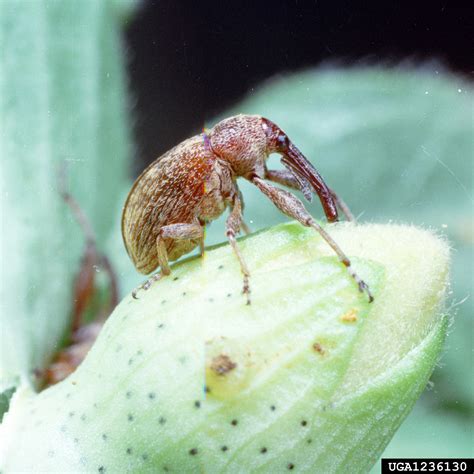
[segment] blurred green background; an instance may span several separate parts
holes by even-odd
[[[72,280],[78,268],[84,244],[79,228],[58,194],[57,169],[64,161],[68,162],[72,191],[92,220],[101,249],[105,250],[117,269],[122,295],[141,281],[124,251],[119,224],[122,205],[131,182],[133,147],[130,130],[134,120],[133,100],[127,98],[121,28],[130,11],[130,2],[113,0],[102,2],[3,2],[0,14],[0,49],[5,52],[0,65],[0,151],[2,158],[2,213],[1,332],[0,389],[7,391],[21,383],[34,383],[34,370],[43,368],[62,341],[68,327]],[[205,125],[210,126],[221,118],[237,113],[258,113],[278,123],[332,186],[344,197],[361,222],[400,222],[429,227],[448,239],[453,249],[452,286],[447,306],[452,322],[445,353],[426,391],[383,455],[393,457],[427,457],[472,456],[474,400],[472,295],[473,291],[473,89],[467,81],[432,62],[424,65],[343,67],[309,69],[264,82],[246,98]],[[246,182],[242,184],[248,224],[255,230],[286,220],[283,216]],[[208,245],[225,240],[222,219],[208,228]],[[323,215],[316,202],[309,207],[315,216]],[[270,157],[270,166],[279,167],[278,158]]]

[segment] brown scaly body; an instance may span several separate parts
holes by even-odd
[[[189,138],[153,162],[136,180],[125,203],[122,218],[122,234],[127,251],[138,271],[147,274],[160,267],[160,271],[141,286],[147,290],[152,282],[170,273],[169,261],[175,260],[200,245],[202,252],[204,247],[204,226],[221,215],[229,207],[230,212],[226,225],[226,234],[239,261],[244,278],[244,291],[250,304],[249,272],[235,238],[244,226],[242,214],[243,204],[236,180],[241,177],[253,183],[285,214],[318,231],[334,250],[358,284],[360,289],[368,294],[370,301],[373,299],[366,284],[352,271],[349,260],[328,234],[320,227],[294,195],[268,183],[272,181],[294,189],[301,190],[307,199],[311,200],[313,192],[317,192],[329,222],[337,220],[337,204],[350,219],[349,209],[326,184],[314,168],[291,142],[281,129],[268,119],[255,115],[238,115],[219,122],[208,132]],[[267,169],[266,160],[271,153],[280,153],[287,171],[272,171]],[[137,290],[132,293],[136,298]]]
[[[186,140],[169,151],[149,166],[136,181],[125,204],[122,221],[122,231],[127,250],[138,271],[145,274],[152,272],[158,265],[156,250],[156,241],[160,228],[168,224],[186,223],[191,224],[198,221],[207,182],[211,174],[215,160],[211,152],[206,147],[202,137],[197,136]],[[174,260],[193,249],[199,242],[194,239],[190,241],[176,241],[166,238],[166,249],[170,260]]]

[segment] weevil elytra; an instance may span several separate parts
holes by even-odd
[[[139,288],[131,294],[136,298],[138,289],[148,289],[152,283],[171,273],[169,262],[177,259],[199,245],[203,254],[204,247],[204,230],[206,223],[218,218],[226,208],[231,208],[226,223],[226,235],[239,262],[244,282],[243,291],[250,305],[249,269],[236,241],[236,235],[246,227],[243,221],[243,200],[237,184],[237,178],[244,178],[252,183],[275,204],[280,211],[304,225],[315,229],[332,248],[358,285],[360,291],[367,294],[369,301],[374,301],[369,287],[352,269],[350,260],[331,237],[315,220],[296,196],[269,183],[273,182],[302,192],[306,199],[311,201],[313,191],[318,195],[328,221],[333,222],[338,221],[338,207],[351,221],[353,217],[345,203],[326,184],[318,172],[278,126],[269,120],[258,115],[237,115],[221,121],[208,131],[187,139],[157,159],[142,172],[135,182],[125,202],[122,217],[122,235],[128,253],[138,271],[147,275],[159,267],[160,271],[153,275]],[[286,170],[269,170],[265,164],[270,153],[279,153]]]

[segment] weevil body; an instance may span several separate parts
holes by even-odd
[[[301,201],[292,194],[269,183],[273,182],[302,191],[305,197],[311,201],[313,191],[318,195],[328,221],[333,222],[338,219],[337,206],[352,220],[352,215],[343,201],[329,188],[316,170],[279,127],[269,120],[258,115],[238,115],[221,121],[208,131],[184,141],[154,161],[136,180],[125,202],[122,218],[122,234],[127,251],[138,271],[147,275],[159,267],[160,271],[144,283],[141,288],[148,289],[152,282],[170,273],[169,262],[177,259],[199,245],[203,253],[205,224],[219,217],[229,207],[230,212],[226,222],[226,234],[240,264],[244,280],[243,292],[247,295],[247,303],[250,303],[249,270],[236,242],[236,235],[246,226],[243,222],[243,200],[237,184],[237,178],[244,178],[259,188],[283,213],[320,233],[336,253],[358,284],[360,291],[365,291],[372,302],[372,296],[368,287],[351,268],[350,261],[329,235],[317,223],[307,211]],[[269,170],[265,164],[270,153],[279,153],[286,170]]]

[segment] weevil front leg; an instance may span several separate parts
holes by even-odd
[[[132,293],[132,297],[138,300],[137,294],[140,289],[147,291],[151,287],[153,283],[160,280],[163,276],[167,276],[171,273],[165,239],[170,239],[178,241],[183,240],[199,240],[201,248],[203,248],[204,229],[202,225],[198,223],[187,224],[185,223],[179,223],[175,224],[172,224],[161,227],[156,241],[157,251],[157,259],[160,270],[143,283],[140,287],[136,288]]]
[[[286,170],[266,170],[265,179],[280,184],[289,188],[302,191],[301,186],[296,177],[290,171]],[[342,198],[334,191],[330,189],[331,194],[333,197],[338,207],[342,212],[348,221],[355,222],[355,218],[348,206]]]
[[[243,218],[244,207],[244,201],[242,193],[239,188],[238,193],[239,198],[241,205],[241,223],[240,227],[244,232],[247,235],[251,234],[251,230],[250,228],[245,222]]]
[[[236,236],[239,232],[243,222],[242,207],[242,203],[237,193],[232,203],[231,211],[226,222],[226,235],[234,252],[238,259],[243,277],[244,284],[243,285],[243,294],[245,294],[247,299],[247,305],[250,305],[250,290],[249,281],[250,273],[236,240]]]
[[[288,192],[279,188],[273,186],[267,183],[258,177],[254,177],[251,181],[286,215],[295,219],[305,226],[311,227],[317,231],[332,248],[357,284],[360,291],[366,293],[370,303],[374,299],[367,284],[360,278],[352,268],[350,260],[332,238],[312,217],[305,208],[302,202],[295,196]]]
[[[355,217],[346,203],[337,193],[330,188],[330,192],[335,201],[337,206],[342,212],[345,216],[347,220],[351,222],[355,222],[356,221]]]

